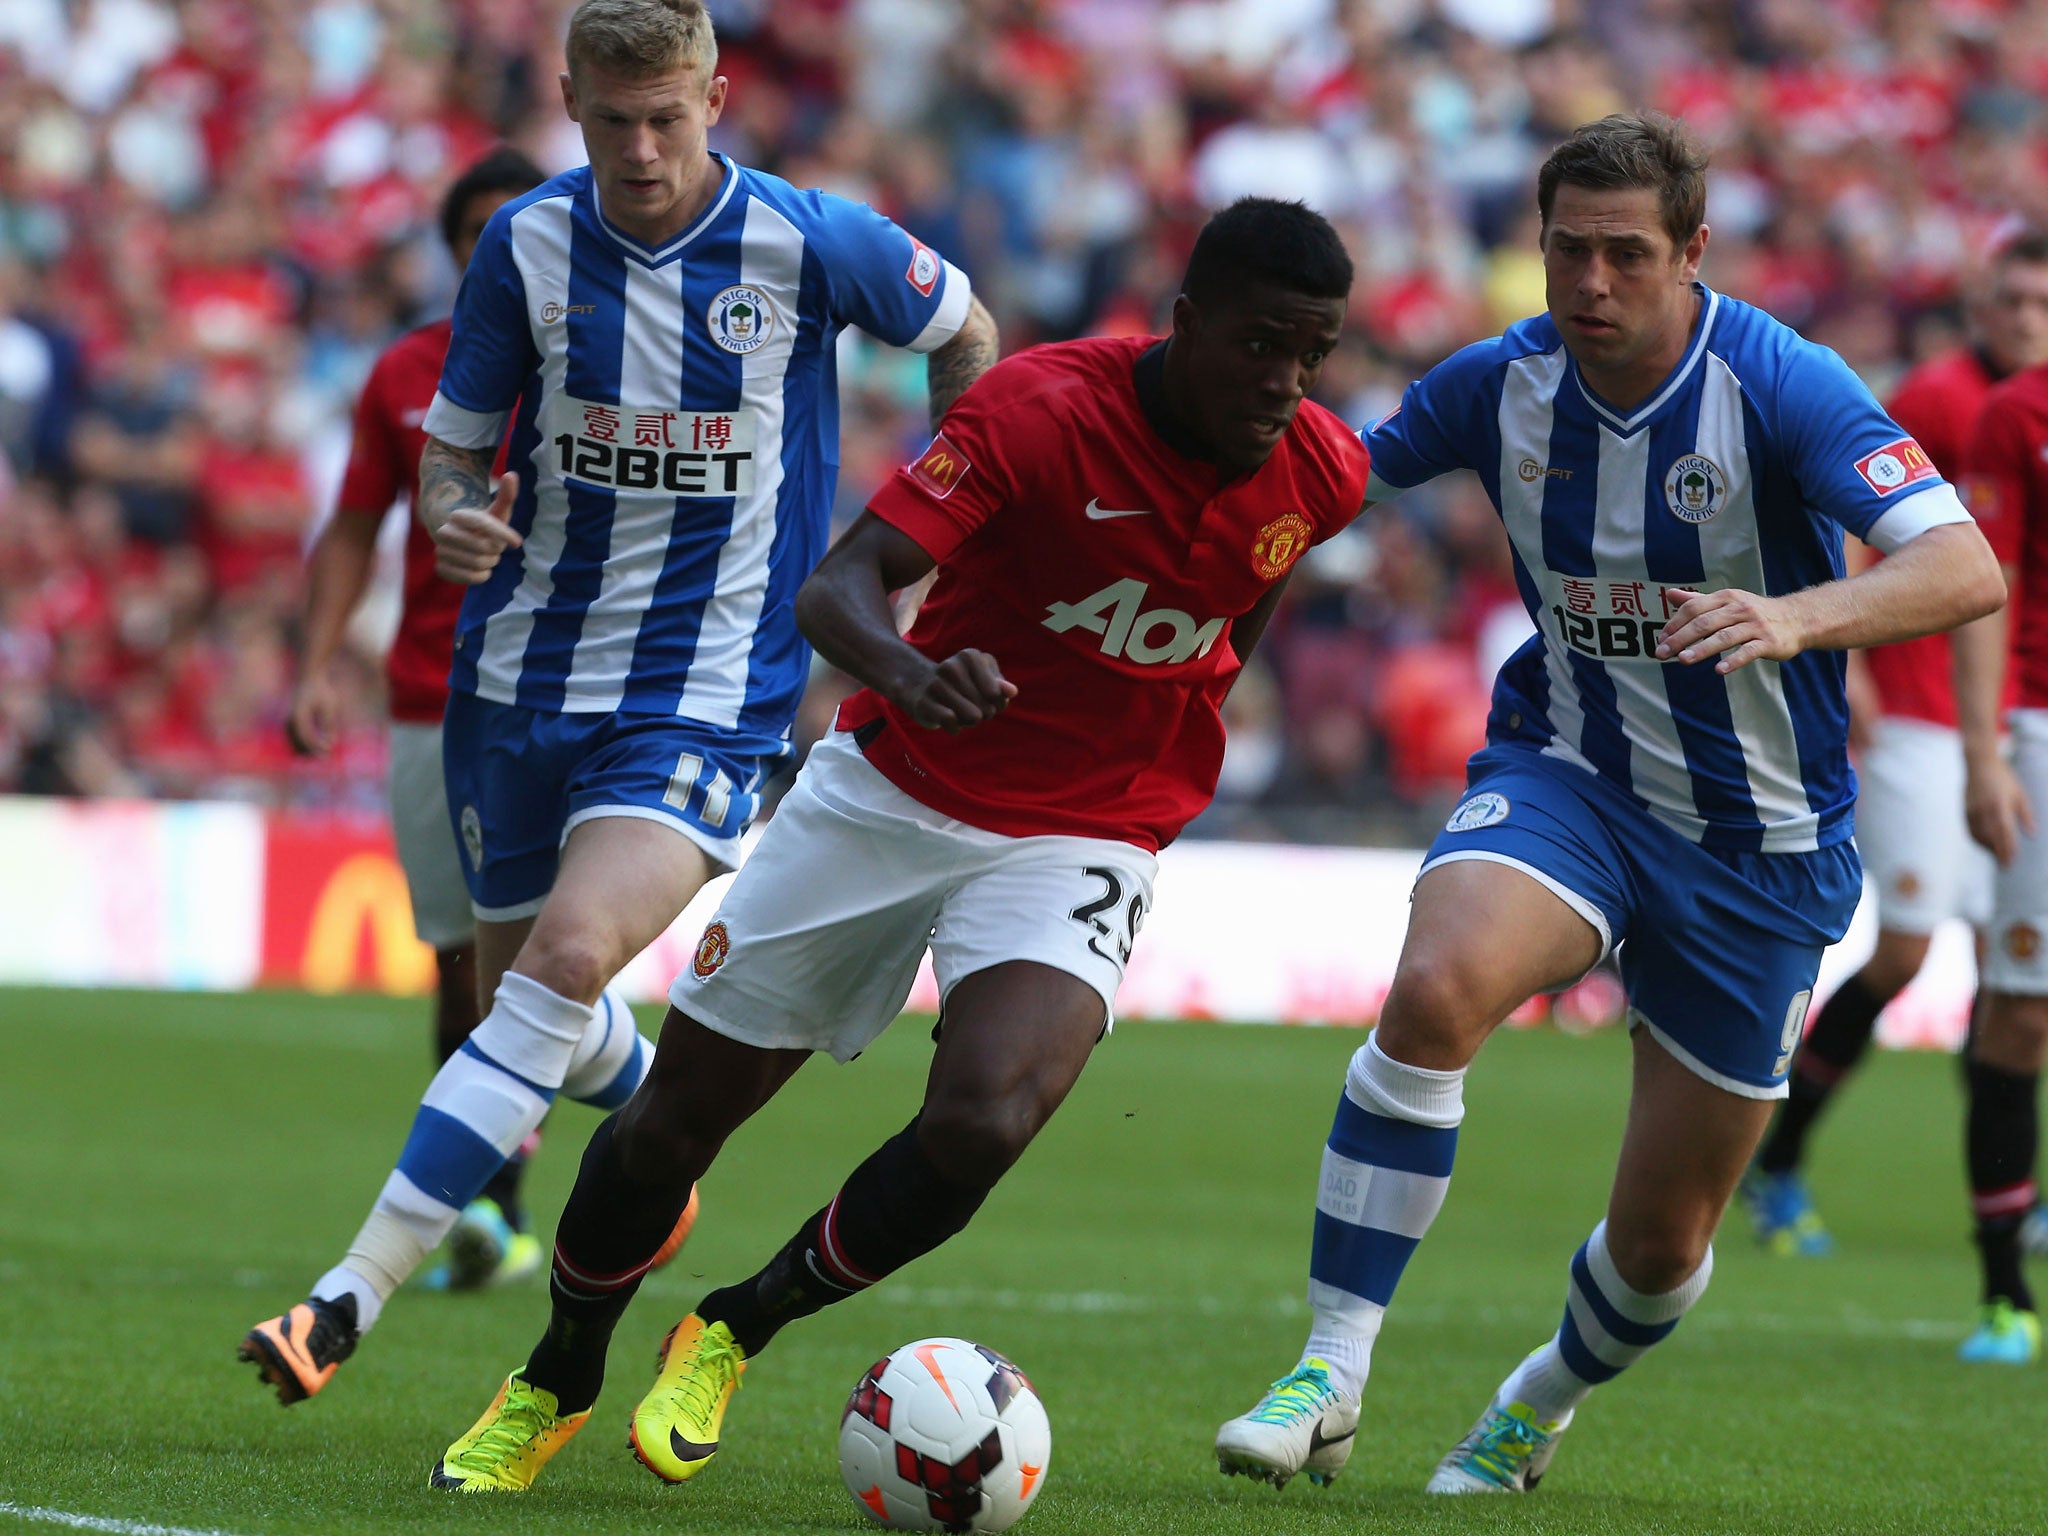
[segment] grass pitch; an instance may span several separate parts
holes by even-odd
[[[1629,1071],[1623,1038],[1503,1033],[1475,1069],[1454,1191],[1388,1319],[1351,1468],[1332,1490],[1272,1490],[1215,1474],[1212,1432],[1296,1358],[1317,1159],[1355,1031],[1123,1025],[1040,1142],[963,1237],[867,1295],[787,1331],[747,1375],[717,1467],[688,1487],[664,1488],[632,1462],[623,1431],[662,1332],[708,1288],[752,1270],[914,1106],[930,1046],[910,1019],[849,1068],[816,1061],[739,1137],[705,1183],[705,1217],[682,1259],[649,1283],[623,1325],[594,1421],[525,1499],[462,1499],[428,1490],[426,1471],[523,1356],[545,1318],[540,1285],[463,1299],[404,1293],[326,1394],[285,1413],[232,1358],[242,1330],[296,1300],[341,1250],[392,1161],[429,1068],[423,1007],[363,999],[0,991],[0,1531],[85,1528],[146,1536],[145,1525],[251,1536],[304,1532],[856,1532],[870,1527],[839,1485],[834,1447],[840,1405],[872,1359],[922,1334],[959,1333],[1001,1348],[1031,1376],[1051,1413],[1055,1455],[1027,1535],[1172,1532],[2038,1532],[2048,1528],[2048,1377],[1953,1361],[1974,1298],[1952,1064],[1924,1056],[1874,1059],[1822,1132],[1813,1177],[1842,1253],[1818,1263],[1769,1260],[1731,1223],[1709,1295],[1668,1344],[1583,1409],[1544,1488],[1529,1500],[1430,1501],[1417,1490],[1507,1368],[1556,1325],[1568,1256],[1600,1213]],[[559,1109],[529,1187],[550,1228],[594,1115]]]

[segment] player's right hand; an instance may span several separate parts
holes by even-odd
[[[2016,856],[2020,837],[2035,835],[2036,823],[2028,794],[2012,766],[2001,757],[1970,766],[1966,788],[1966,814],[1971,837],[1992,853],[2001,866],[2010,866]]]
[[[324,670],[303,677],[294,691],[285,725],[287,739],[294,752],[301,757],[319,757],[332,749],[341,707],[338,693]]]
[[[920,684],[908,690],[895,701],[919,726],[955,733],[968,729],[999,714],[1019,690],[1003,677],[994,658],[978,649],[964,649],[931,667]]]
[[[436,549],[436,572],[444,579],[464,585],[480,584],[489,578],[505,550],[522,546],[522,536],[508,524],[520,484],[516,473],[507,473],[499,479],[492,502],[485,508],[462,508],[450,514],[433,533]]]

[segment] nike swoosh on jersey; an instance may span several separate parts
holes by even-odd
[[[1152,509],[1109,509],[1101,507],[1098,499],[1091,499],[1085,510],[1085,515],[1091,520],[1104,520],[1149,514]]]

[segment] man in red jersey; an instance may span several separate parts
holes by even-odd
[[[2019,373],[1991,391],[1977,421],[1968,461],[1970,502],[2016,593],[2017,631],[2010,652],[2018,689],[2010,712],[2011,760],[1999,750],[2009,628],[2003,614],[1956,631],[1956,691],[1967,770],[1967,809],[1971,834],[1998,859],[1979,1010],[1966,1055],[1968,1173],[1983,1282],[1980,1323],[1960,1348],[1964,1360],[2025,1365],[2039,1359],[2041,1332],[2033,1298],[2022,1271],[2023,1230],[2037,1198],[2034,1169],[2038,1143],[2038,1084],[2048,1048],[2048,855],[2033,808],[2048,802],[2048,364]]]
[[[435,1026],[437,1061],[460,1049],[479,1019],[473,918],[443,787],[441,730],[456,621],[466,589],[435,575],[435,544],[418,518],[408,518],[401,623],[385,663],[390,713],[390,815],[419,938],[435,950],[438,969]],[[357,405],[351,454],[335,513],[310,550],[302,664],[286,727],[293,749],[317,757],[333,747],[340,699],[332,668],[351,617],[369,585],[382,519],[396,500],[416,501],[424,415],[435,394],[452,328],[446,318],[410,330],[378,357]],[[519,1205],[519,1180],[525,1157],[517,1155],[505,1164],[451,1233],[451,1263],[434,1273],[448,1287],[465,1289],[534,1272],[543,1256]],[[486,221],[502,204],[546,180],[541,169],[517,151],[501,148],[475,164],[451,185],[440,206],[440,230],[459,271],[465,268]]]
[[[1222,757],[1220,706],[1295,560],[1362,510],[1370,465],[1359,438],[1306,397],[1337,338],[1353,270],[1334,229],[1302,205],[1247,198],[1212,219],[1196,241],[1168,339],[1090,340],[1036,348],[998,365],[959,399],[927,451],[884,486],[799,593],[798,621],[821,655],[865,684],[812,755],[676,983],[653,1068],[636,1097],[594,1136],[557,1236],[549,1330],[515,1377],[540,1416],[503,1412],[513,1381],[434,1471],[436,1486],[521,1490],[586,1418],[599,1391],[609,1336],[688,1193],[726,1140],[815,1051],[851,1060],[895,1017],[929,948],[943,999],[925,1104],[754,1277],[713,1292],[670,1333],[658,1381],[635,1413],[631,1443],[650,1471],[677,1482],[707,1466],[739,1374],[783,1325],[864,1289],[959,1231],[1063,1099],[1111,1022],[1113,998],[1150,900],[1157,851],[1210,801]],[[937,569],[909,637],[898,638],[887,599]]]
[[[1877,902],[1879,932],[1871,957],[1819,1009],[1793,1064],[1788,1096],[1740,1189],[1760,1241],[1780,1254],[1818,1256],[1833,1248],[1800,1173],[1809,1133],[1834,1091],[1863,1056],[1882,1010],[1918,975],[1937,925],[1958,916],[1980,928],[1990,917],[1993,860],[1971,840],[1964,816],[1964,762],[1947,634],[1938,634],[1849,654],[1852,703],[1865,736],[1860,752],[1857,839]],[[2000,248],[1970,314],[1973,344],[1923,363],[1904,378],[1887,406],[1898,423],[1922,445],[1943,477],[1962,484],[1973,425],[1998,381],[2048,360],[2048,233],[2025,232]]]

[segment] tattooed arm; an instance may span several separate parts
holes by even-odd
[[[947,411],[969,386],[998,360],[999,341],[996,323],[977,297],[973,299],[959,331],[945,344],[928,355],[927,368],[931,426],[935,432]]]
[[[504,550],[517,547],[524,541],[508,524],[519,483],[516,473],[502,476],[493,495],[489,472],[496,451],[463,449],[429,435],[420,460],[417,514],[436,543],[436,572],[447,580],[472,586],[488,579]]]

